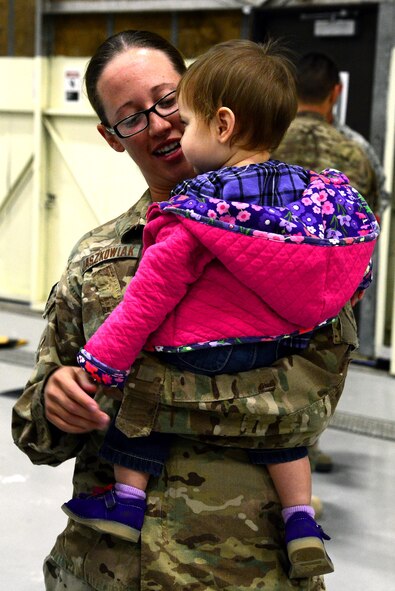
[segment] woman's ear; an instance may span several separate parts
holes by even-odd
[[[235,116],[232,110],[227,107],[220,107],[216,114],[216,127],[218,139],[219,143],[224,143],[228,142],[231,138],[234,132],[235,128]]]
[[[97,129],[100,134],[104,138],[111,148],[118,152],[123,152],[126,150],[125,149],[119,141],[118,137],[115,135],[109,132],[106,128],[102,123],[101,123],[97,125]]]

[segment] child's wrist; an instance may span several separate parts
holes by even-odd
[[[88,373],[93,380],[107,387],[117,387],[122,388],[124,385],[129,372],[112,368],[95,357],[85,349],[81,348],[77,355],[77,364]]]

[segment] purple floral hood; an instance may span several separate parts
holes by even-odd
[[[366,288],[370,281],[370,261],[380,229],[377,220],[363,197],[352,187],[344,174],[332,169],[327,169],[321,173],[309,172],[309,181],[300,198],[284,206],[275,207],[209,198],[192,198],[178,194],[168,201],[151,206],[148,219],[152,219],[162,213],[171,213],[176,215],[187,230],[196,238],[241,282],[260,297],[278,314],[297,325],[312,327],[336,315],[357,290]]]

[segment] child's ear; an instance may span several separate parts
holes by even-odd
[[[218,140],[222,143],[229,141],[234,132],[235,128],[235,116],[232,110],[226,107],[220,107],[216,114],[216,127],[218,136]]]

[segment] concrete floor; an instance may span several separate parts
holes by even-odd
[[[321,448],[332,456],[335,469],[329,474],[313,474],[314,493],[324,502],[324,512],[319,522],[333,539],[326,546],[335,566],[335,572],[326,577],[327,591],[395,591],[395,379],[384,372],[354,364],[350,371],[348,382],[331,426],[321,438]],[[44,322],[39,315],[20,308],[16,314],[10,307],[0,305],[0,335],[28,339],[28,344],[18,349],[0,350],[0,482],[2,535],[0,540],[1,570],[0,581],[2,589],[13,591],[42,591],[44,587],[41,569],[42,561],[67,519],[59,507],[71,495],[71,477],[73,463],[69,462],[55,469],[45,466],[35,467],[14,445],[10,436],[10,414],[15,398],[5,392],[23,387],[32,370],[27,366],[36,348]]]

